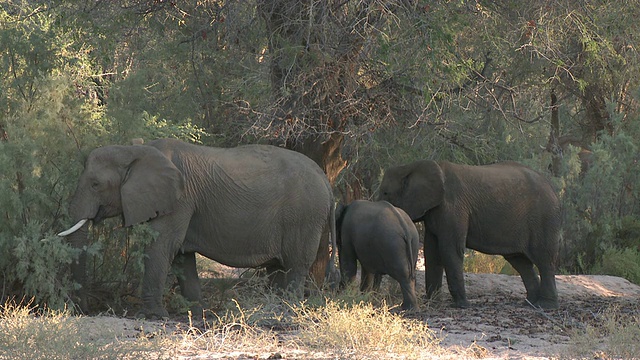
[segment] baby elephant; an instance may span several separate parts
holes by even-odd
[[[385,201],[374,202],[362,200],[356,200],[346,206],[339,204],[336,213],[337,241],[340,267],[342,275],[341,285],[343,286],[355,280],[357,269],[357,259],[361,265],[361,291],[373,289],[378,290],[383,275],[388,274],[400,284],[403,295],[402,309],[406,310],[419,307],[415,289],[415,271],[417,259],[419,242],[419,236],[415,226],[408,215],[402,210]]]

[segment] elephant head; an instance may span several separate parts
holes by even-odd
[[[85,164],[85,168],[79,179],[76,190],[69,205],[69,212],[72,219],[76,224],[71,228],[58,234],[60,236],[69,236],[69,241],[75,248],[81,248],[87,244],[88,219],[96,223],[106,218],[122,215],[124,227],[140,223],[172,211],[183,190],[183,178],[181,173],[168,158],[156,148],[142,145],[126,146],[115,145],[98,148],[91,152]],[[72,274],[75,281],[84,286],[86,285],[86,251],[81,251],[78,261],[72,264]],[[80,307],[86,307],[83,289],[79,293]]]
[[[387,169],[382,180],[379,192],[379,200],[384,200],[404,210],[410,216],[413,221],[420,221],[428,211],[442,203],[444,196],[444,174],[441,168],[435,161],[427,160],[422,160],[405,165],[394,167]]]

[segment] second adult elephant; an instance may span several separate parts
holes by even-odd
[[[340,269],[342,274],[342,285],[354,281],[357,271],[357,260],[361,265],[361,290],[378,289],[383,275],[387,274],[399,282],[403,296],[402,309],[410,309],[419,307],[418,300],[415,292],[416,264],[418,255],[419,237],[416,227],[406,213],[385,201],[374,202],[362,200],[356,200],[346,206],[339,206],[336,215]]]
[[[558,304],[555,275],[561,225],[559,200],[548,181],[540,174],[529,168],[515,162],[507,162],[483,166],[471,166],[425,160],[421,160],[405,165],[387,169],[382,180],[379,198],[390,202],[406,211],[413,221],[424,221],[425,229],[424,249],[426,265],[426,282],[427,296],[432,297],[442,287],[443,271],[446,271],[448,287],[456,306],[468,307],[464,284],[463,265],[465,247],[489,254],[501,254],[519,272],[527,292],[527,299],[530,303],[546,308],[556,308]],[[534,264],[538,269],[540,277],[535,273]]]
[[[59,235],[68,236],[74,247],[83,247],[87,240],[87,219],[98,223],[101,219],[122,215],[125,227],[147,221],[159,236],[145,248],[144,277],[142,283],[143,315],[153,317],[164,317],[168,315],[162,303],[164,283],[172,261],[182,267],[180,284],[183,295],[190,301],[199,301],[201,291],[196,267],[195,252],[224,264],[234,267],[265,267],[277,284],[284,288],[290,287],[301,295],[303,286],[312,266],[321,270],[315,272],[317,282],[322,282],[327,262],[318,264],[318,259],[329,257],[329,233],[335,237],[332,189],[325,175],[316,163],[302,154],[274,146],[250,145],[233,148],[214,148],[195,145],[172,139],[160,139],[145,145],[122,146],[116,145],[97,148],[90,153],[69,207],[70,215],[77,225]],[[71,265],[76,282],[85,285],[85,265],[86,253],[82,253],[78,262]]]

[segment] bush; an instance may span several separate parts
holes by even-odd
[[[630,248],[624,248],[620,249],[609,247],[604,250],[599,261],[591,270],[592,273],[610,275],[622,277],[636,284],[640,285],[640,252],[638,249]]]
[[[7,256],[5,260],[17,260],[16,264],[3,264],[5,285],[9,285],[12,294],[17,297],[24,296],[32,296],[42,302],[47,302],[51,308],[63,308],[68,294],[72,289],[61,264],[69,264],[75,252],[59,236],[49,235],[42,239],[43,230],[41,225],[31,221],[27,226],[23,233],[15,238],[11,256]]]
[[[589,325],[582,331],[578,331],[571,336],[571,346],[568,350],[568,354],[562,354],[567,358],[589,358],[612,359],[629,359],[636,358],[640,350],[640,317],[636,314],[630,314],[622,311],[616,307],[610,307],[595,315],[602,320],[597,326]],[[604,349],[598,342],[594,342],[593,339],[604,339]]]
[[[74,287],[67,275],[68,265],[79,252],[69,247],[56,233],[68,227],[67,204],[74,190],[86,155],[94,148],[104,144],[120,143],[126,134],[134,135],[124,125],[116,127],[92,101],[76,91],[87,81],[71,76],[45,75],[32,80],[38,96],[36,102],[5,90],[8,96],[0,102],[14,111],[1,114],[0,127],[8,135],[0,140],[0,208],[2,212],[0,227],[0,250],[4,254],[0,261],[0,273],[2,277],[2,303],[8,298],[33,298],[34,304],[47,305],[54,309],[62,309],[68,299],[68,294]],[[111,302],[127,294],[135,294],[142,271],[142,248],[153,237],[144,227],[114,231],[117,222],[105,222],[112,227],[95,227],[91,233],[89,251],[94,257],[89,259],[89,280],[101,289],[102,298]],[[198,141],[202,131],[186,122],[182,125],[143,113],[128,122],[132,126],[143,130],[135,133],[135,137],[177,137]]]
[[[477,273],[487,273],[515,275],[517,273],[505,259],[500,255],[490,255],[471,250],[467,250],[464,259],[464,272]]]
[[[573,272],[582,273],[591,272],[592,267],[599,263],[603,252],[608,248],[637,248],[640,244],[640,228],[639,217],[640,189],[637,185],[640,181],[640,165],[638,161],[640,150],[635,140],[640,133],[640,122],[636,121],[623,122],[616,120],[616,114],[611,114],[615,128],[611,134],[602,134],[598,142],[591,144],[592,162],[586,172],[581,172],[577,151],[564,159],[564,175],[556,181],[562,204],[564,234],[562,243],[559,265]]]

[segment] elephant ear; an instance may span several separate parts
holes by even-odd
[[[421,160],[408,165],[408,171],[402,181],[402,208],[408,213],[412,220],[416,221],[424,216],[426,212],[442,203],[444,196],[444,173],[436,161],[428,160]]]
[[[172,212],[175,208],[177,201],[183,193],[184,181],[182,174],[171,161],[156,148],[142,145],[133,145],[130,150],[134,153],[133,161],[129,164],[121,190],[121,199],[124,217],[124,225],[129,226],[147,221],[158,216]]]

